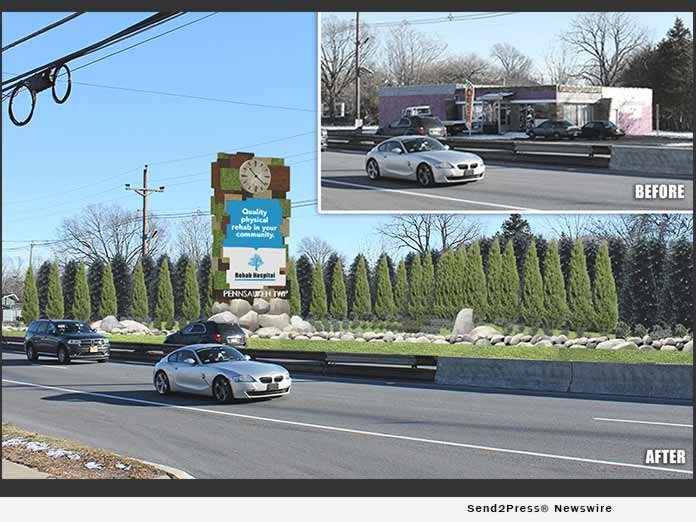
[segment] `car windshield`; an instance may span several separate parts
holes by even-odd
[[[446,150],[444,146],[437,140],[430,138],[415,138],[413,139],[403,140],[402,143],[408,153],[436,151]]]
[[[80,322],[54,322],[53,324],[59,334],[74,333],[89,333],[93,332],[92,328],[88,324]]]
[[[211,346],[213,347],[200,348],[195,351],[203,364],[208,364],[221,362],[245,360],[245,356],[236,349],[226,346]]]

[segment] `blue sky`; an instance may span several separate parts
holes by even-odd
[[[49,92],[39,94],[33,120],[22,129],[12,125],[7,115],[7,103],[2,103],[2,229],[4,241],[54,239],[57,226],[89,203],[115,203],[134,210],[141,207],[141,199],[124,188],[124,183],[140,184],[143,164],[150,164],[150,184],[167,186],[165,194],[154,194],[149,201],[151,212],[160,213],[208,210],[210,193],[209,169],[217,151],[248,150],[264,156],[286,157],[292,168],[292,200],[316,200],[316,19],[314,13],[221,13],[74,73],[72,97],[63,105],[55,105]],[[148,16],[144,13],[88,13],[61,27],[3,53],[3,78],[32,68],[94,42]],[[477,24],[435,25],[437,32],[462,48],[483,53],[503,35],[534,56],[544,48],[549,27],[561,27],[572,15],[565,13],[524,13]],[[318,215],[315,206],[293,209],[290,242],[293,255],[302,236],[320,236],[328,241],[339,251],[352,257],[364,243],[377,241],[373,229],[385,216],[346,215],[340,216]],[[4,45],[63,17],[65,13],[2,13]],[[81,85],[76,82],[149,90],[306,109],[302,111],[271,109],[130,92]],[[147,34],[73,63],[73,68],[102,55],[204,15],[200,13],[190,13]],[[674,14],[654,13],[636,15],[660,37],[672,23]],[[15,243],[3,243],[3,256],[28,258],[28,250],[5,250],[19,246]],[[483,217],[487,234],[496,230],[506,215]],[[548,232],[548,217],[529,217],[536,232]],[[403,14],[364,14],[367,20],[401,19]],[[49,249],[36,252],[41,258],[50,255]],[[264,145],[254,145],[292,136],[297,136]],[[186,161],[171,161],[191,156],[200,156]]]

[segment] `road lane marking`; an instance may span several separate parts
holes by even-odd
[[[499,208],[535,212],[538,210],[534,209],[517,206],[511,206],[503,204],[484,202],[431,194],[427,194],[398,189],[387,188],[342,181],[322,179],[321,183],[331,183],[365,189],[382,191],[402,194],[421,197],[429,198],[473,204],[483,206],[487,206]]]
[[[651,421],[632,420],[624,419],[600,418],[593,418],[593,420],[598,421],[612,422],[621,423],[632,423],[639,424],[656,425],[667,426],[682,427],[693,428],[693,424],[686,424],[674,423]]]
[[[14,384],[64,392],[148,405],[165,407],[170,408],[258,421],[263,422],[334,432],[346,433],[371,437],[398,440],[444,446],[471,449],[499,453],[504,453],[557,460],[578,462],[611,466],[632,468],[692,475],[693,471],[687,470],[593,459],[520,450],[502,448],[416,437],[332,426],[279,419],[209,409],[192,406],[187,406],[101,393],[84,391],[12,380],[3,378],[2,381]]]

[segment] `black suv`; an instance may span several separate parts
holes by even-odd
[[[109,339],[97,333],[85,322],[73,320],[51,320],[45,319],[33,321],[28,327],[25,338],[24,345],[27,358],[31,361],[36,361],[41,355],[57,357],[60,364],[67,364],[73,359],[88,359],[103,362],[109,360],[110,350]]]
[[[186,345],[204,343],[220,343],[243,347],[247,347],[247,337],[245,333],[238,324],[226,323],[218,323],[211,321],[195,321],[174,333],[167,336],[164,342],[165,344]]]
[[[447,135],[446,129],[441,120],[433,116],[405,116],[394,121],[385,127],[380,127],[377,132],[378,135],[392,136],[407,135],[420,135],[429,136],[435,138],[441,138]]]

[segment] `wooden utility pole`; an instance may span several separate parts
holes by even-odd
[[[30,268],[32,266],[33,252],[35,244],[35,241],[32,240],[30,246],[29,264]]]
[[[144,257],[147,253],[148,229],[147,198],[150,192],[164,192],[165,187],[161,186],[158,188],[148,188],[147,170],[147,166],[145,164],[143,174],[143,187],[131,187],[130,184],[125,184],[126,190],[130,190],[135,192],[143,198],[143,210],[142,212],[143,216],[142,239],[142,256]]]
[[[361,110],[360,103],[360,24],[359,12],[356,12],[356,21],[355,58],[355,113],[356,125],[360,117]]]

